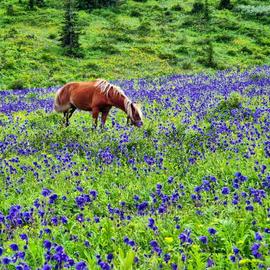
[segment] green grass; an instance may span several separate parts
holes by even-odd
[[[33,11],[27,10],[27,2],[18,5],[18,1],[1,1],[0,14],[0,89],[36,87],[44,87],[63,84],[68,81],[77,80],[88,80],[98,77],[103,77],[107,79],[122,79],[142,77],[152,77],[169,74],[198,72],[204,70],[225,69],[233,66],[241,68],[254,65],[269,64],[270,45],[269,6],[268,1],[259,1],[250,0],[239,3],[234,2],[235,9],[229,10],[217,10],[218,1],[210,1],[211,20],[207,26],[202,14],[191,14],[193,1],[189,0],[179,4],[176,0],[163,0],[159,1],[151,0],[141,3],[130,0],[124,1],[119,6],[112,8],[98,9],[91,12],[79,11],[79,17],[83,32],[80,40],[84,57],[76,59],[64,56],[58,40],[63,18],[63,7],[55,1],[47,1],[47,6]],[[214,49],[214,58],[216,65],[214,69],[205,66],[205,46],[203,41],[207,38],[211,38]],[[14,16],[6,15],[6,8],[8,4],[14,4]],[[246,9],[250,6],[256,8]],[[178,10],[179,5],[183,8]],[[262,12],[264,6],[266,11]]]

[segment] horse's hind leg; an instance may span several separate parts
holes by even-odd
[[[92,111],[93,121],[94,119],[93,124],[93,128],[96,129],[97,125],[98,117],[100,110],[99,112],[99,108],[95,107],[96,108],[92,108]]]
[[[72,105],[72,106],[68,112],[68,118],[69,120],[74,112],[75,112],[76,108],[76,107]]]
[[[66,128],[69,124],[69,111],[65,111],[64,113],[64,117],[63,121],[65,125]]]

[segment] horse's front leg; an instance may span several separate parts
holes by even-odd
[[[128,117],[127,115],[127,120],[126,124],[129,125],[130,119],[129,115]]]
[[[93,107],[95,108],[92,108],[93,125],[93,129],[96,129],[97,125],[98,117],[100,111],[98,107]]]

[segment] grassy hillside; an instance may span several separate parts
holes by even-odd
[[[270,64],[270,21],[269,17],[270,7],[267,1],[258,1],[248,0],[234,1],[234,8],[230,10],[217,10],[218,0],[210,0],[211,21],[208,25],[205,20],[203,12],[195,14],[191,12],[194,0],[181,1],[171,0],[150,0],[143,2],[138,2],[127,0],[114,8],[96,9],[91,12],[79,11],[79,17],[83,33],[81,40],[84,57],[76,59],[64,56],[59,41],[59,33],[63,16],[63,7],[58,1],[46,0],[46,7],[31,11],[27,9],[27,0],[20,5],[17,0],[7,0],[1,1],[0,10],[0,89],[35,87],[58,85],[70,80],[86,80],[97,77],[104,77],[108,79],[123,79],[189,72],[195,72],[207,69],[212,70],[205,62],[205,40],[210,37],[213,42],[215,69],[225,69],[229,67],[244,67],[263,64]],[[14,10],[14,15],[7,15],[7,7],[12,3]]]

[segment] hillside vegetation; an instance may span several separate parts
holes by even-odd
[[[61,1],[46,0],[46,6],[32,10],[28,10],[28,1],[6,0],[0,2],[0,89],[15,89],[31,87],[44,87],[63,84],[68,81],[77,80],[87,80],[98,77],[104,77],[108,79],[124,79],[172,74],[197,72],[206,69],[210,71],[232,67],[244,68],[250,66],[265,64],[270,64],[270,7],[268,1],[257,1],[249,0],[233,1],[233,9],[218,10],[218,0],[209,0],[210,18],[208,23],[203,11],[193,12],[194,0],[180,1],[172,0],[122,1],[114,7],[98,9],[90,11],[79,10],[79,19],[82,32],[80,40],[82,47],[83,57],[75,58],[64,56],[59,40],[59,35],[64,12]],[[214,65],[209,65],[208,60],[209,49],[206,44],[210,38],[213,49]]]

